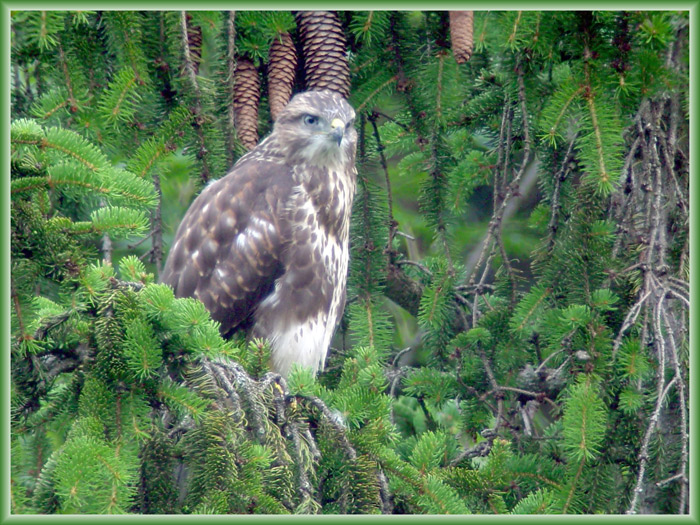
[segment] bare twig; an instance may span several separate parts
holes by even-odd
[[[396,233],[396,235],[401,236],[409,240],[414,241],[416,240],[416,237],[413,236],[404,232],[398,230],[394,233]]]
[[[690,309],[690,303],[689,298],[688,298],[674,289],[668,289],[667,292],[670,295],[676,298],[684,303],[687,309]]]
[[[671,476],[667,478],[656,483],[656,486],[660,488],[672,482],[677,480],[681,480],[686,481],[684,473],[678,473],[676,474]]]
[[[670,345],[670,354],[675,373],[674,380],[678,392],[679,402],[679,408],[681,420],[680,426],[681,446],[681,459],[680,472],[682,485],[678,513],[683,515],[686,511],[686,505],[688,498],[689,484],[686,472],[689,460],[688,442],[689,438],[688,431],[687,406],[685,382],[679,358],[673,329],[667,315],[666,310],[662,310],[663,321],[666,326]]]
[[[150,239],[153,234],[153,230],[152,230],[143,237],[137,241],[131,244],[128,244],[127,247],[128,250],[131,250],[139,246],[145,242]]]
[[[499,134],[497,160],[494,172],[493,195],[493,209],[496,210],[499,203],[499,193],[501,190],[500,177],[502,172],[504,172],[504,152],[506,145],[504,138],[506,128],[509,121],[510,109],[510,104],[509,97],[506,96],[503,107],[501,123]]]
[[[644,482],[647,465],[649,461],[648,452],[651,438],[657,426],[661,410],[667,390],[665,383],[665,356],[666,352],[664,338],[661,328],[661,310],[665,293],[661,295],[654,308],[654,331],[656,336],[658,365],[657,372],[657,387],[656,404],[648,423],[638,456],[640,463],[635,487],[633,491],[633,496],[626,514],[636,514],[640,496],[644,490]]]
[[[500,230],[505,210],[511,198],[517,193],[520,182],[530,160],[531,148],[531,141],[529,131],[529,127],[527,105],[522,71],[519,67],[517,69],[519,90],[518,94],[521,108],[523,129],[523,156],[520,168],[511,182],[507,186],[503,196],[498,205],[494,210],[487,232],[478,261],[475,265],[468,283],[473,285],[478,270],[484,262],[486,255],[491,249],[492,241],[495,235],[500,235]],[[495,187],[494,191],[498,191]]]
[[[475,457],[486,457],[490,452],[493,445],[493,438],[486,440],[478,443],[472,447],[463,451],[449,463],[452,466],[456,466],[466,459],[469,459]]]
[[[392,514],[393,510],[393,506],[391,500],[391,494],[386,476],[382,470],[378,468],[378,474],[379,490],[380,499],[382,503],[382,514]]]
[[[32,337],[36,340],[44,340],[49,332],[57,327],[66,321],[75,313],[75,309],[68,309],[68,310],[47,318],[43,319],[41,325],[36,330]]]
[[[426,274],[431,277],[433,276],[433,273],[424,265],[418,262],[406,259],[402,259],[400,260],[394,261],[394,264],[398,266],[409,265],[413,266],[418,268]]]
[[[510,284],[511,290],[510,304],[511,308],[515,308],[517,283],[515,273],[506,252],[500,230],[496,236],[497,245],[502,258],[502,262],[506,270]]]
[[[558,350],[553,352],[542,361],[535,370],[535,374],[538,374],[544,367],[548,361],[565,350],[562,348]]]
[[[106,232],[102,237],[102,248],[103,258],[105,262],[111,264],[112,262],[112,255],[113,247],[110,236]]]
[[[489,381],[492,387],[492,389],[498,393],[504,389],[498,384],[492,369],[491,365],[481,345],[477,345],[479,355],[481,359]],[[497,395],[497,408],[496,423],[494,429],[495,432],[502,424],[504,407],[502,395]]]
[[[554,180],[554,188],[551,200],[551,207],[550,220],[548,226],[549,236],[547,250],[548,254],[552,252],[558,228],[559,214],[561,206],[559,201],[562,181],[564,182],[569,172],[569,166],[573,157],[573,153],[574,147],[578,134],[575,134],[572,138],[562,161],[561,166]]]
[[[493,248],[490,254],[484,265],[480,280],[476,285],[474,295],[473,307],[472,312],[472,326],[476,326],[479,318],[478,300],[482,293],[482,289],[485,284],[485,281],[489,271],[490,267],[491,261],[495,254],[495,250]],[[473,284],[471,283],[466,286],[473,286]],[[488,233],[486,237],[489,237]]]
[[[151,260],[155,265],[157,281],[160,278],[163,255],[162,222],[162,196],[160,176],[157,172],[153,174],[153,182],[157,197],[157,204],[152,217],[151,226],[152,245],[151,250]]]
[[[379,154],[381,165],[384,173],[387,192],[388,222],[388,233],[386,251],[390,265],[395,255],[393,248],[393,241],[398,224],[393,217],[393,208],[391,182],[388,170],[387,163],[384,153],[384,144],[383,146],[376,121],[378,115],[373,111],[368,118],[373,128],[373,132],[377,146],[377,150]]]
[[[630,309],[627,314],[619,331],[617,336],[614,341],[612,355],[614,360],[622,341],[624,334],[629,328],[635,324],[642,307],[651,293],[651,291],[646,291],[642,296]]]

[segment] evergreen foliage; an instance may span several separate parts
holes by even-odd
[[[347,306],[323,374],[296,367],[287,380],[267,371],[267,342],[237,335],[226,341],[200,301],[178,297],[157,279],[173,233],[190,200],[206,183],[221,176],[245,151],[234,109],[241,96],[254,103],[251,136],[270,131],[269,47],[289,34],[299,55],[294,90],[306,88],[302,38],[293,12],[12,11],[11,225],[11,490],[12,513],[241,514],[600,514],[689,512],[689,13],[685,12],[474,11],[472,55],[458,63],[451,49],[449,12],[337,12],[332,45],[347,41],[351,102],[358,112],[358,186],[353,208]],[[256,92],[234,82],[238,60],[245,60]],[[318,54],[324,35],[315,32],[310,47]],[[324,73],[314,61],[314,82]]]

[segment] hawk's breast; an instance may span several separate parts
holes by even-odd
[[[344,308],[349,257],[348,244],[351,208],[354,191],[354,177],[350,179],[336,170],[325,170],[315,167],[304,170],[302,165],[295,174],[300,183],[293,190],[287,207],[291,233],[291,237],[283,255],[284,273],[277,280],[271,294],[260,303],[255,314],[255,334],[266,337],[275,348],[285,348],[284,352],[272,353],[272,368],[284,375],[288,373],[292,363],[297,362],[316,371],[323,368],[328,348],[337,322]]]

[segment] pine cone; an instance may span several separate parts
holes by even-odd
[[[349,66],[346,51],[346,40],[339,17],[335,12],[327,11],[301,11],[296,14],[296,18],[303,46],[304,66],[307,89],[328,89],[339,93],[347,98],[349,94],[350,82]]]
[[[293,88],[297,63],[297,57],[295,47],[291,37],[288,33],[283,33],[274,39],[269,51],[268,78],[268,87],[271,118],[276,121],[277,116],[290,100]]]
[[[258,110],[260,99],[260,81],[256,67],[250,59],[245,57],[238,57],[235,71],[234,88],[234,114],[236,129],[240,142],[249,150],[255,147],[258,141]]]
[[[450,31],[452,48],[455,59],[458,64],[466,63],[470,59],[473,49],[473,11],[449,11],[450,27]]]

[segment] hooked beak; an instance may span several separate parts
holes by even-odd
[[[330,135],[337,143],[339,147],[341,143],[344,135],[345,126],[341,119],[336,118],[331,121],[331,128]]]

